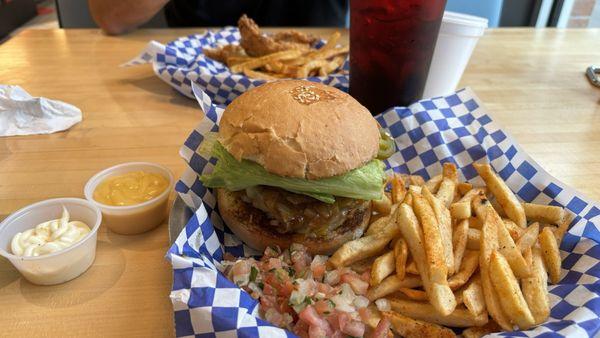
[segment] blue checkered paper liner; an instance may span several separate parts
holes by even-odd
[[[490,336],[553,337],[594,337],[600,333],[600,232],[598,226],[600,219],[600,206],[560,182],[545,171],[504,131],[494,122],[472,90],[465,88],[451,95],[418,102],[406,108],[392,108],[375,118],[395,139],[399,150],[386,161],[388,168],[396,172],[417,174],[428,178],[440,173],[443,162],[453,162],[458,166],[462,178],[475,184],[483,184],[471,164],[475,162],[489,162],[507,184],[523,201],[563,206],[575,217],[561,245],[562,265],[562,278],[560,284],[550,286],[551,318],[548,322],[531,330],[494,334]],[[176,185],[176,190],[188,206],[196,211],[167,254],[173,265],[174,281],[171,294],[177,336],[224,337],[284,337],[293,335],[258,318],[258,302],[230,282],[219,272],[219,262],[226,251],[239,257],[260,254],[241,243],[223,223],[217,212],[215,198],[211,191],[204,188],[198,178],[198,174],[212,171],[216,159],[203,157],[198,151],[207,133],[216,132],[223,109],[212,104],[210,96],[194,86],[194,93],[206,116],[192,132],[179,152],[189,166]]]
[[[206,57],[203,52],[203,48],[214,48],[228,44],[239,44],[240,36],[239,30],[235,27],[227,27],[220,30],[210,30],[203,34],[195,34],[179,38],[164,45],[155,41],[151,41],[138,56],[123,64],[124,67],[151,63],[155,74],[169,85],[187,97],[193,98],[192,83],[196,84],[215,104],[228,104],[239,95],[248,90],[264,83],[264,80],[253,79],[241,74],[231,73],[228,67],[222,63]],[[306,79],[315,82],[320,82],[337,88],[346,91],[348,90],[348,61],[346,60],[340,72],[321,77],[311,77]],[[321,46],[324,40],[316,45]]]

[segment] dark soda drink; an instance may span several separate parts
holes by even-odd
[[[421,98],[426,81],[445,6],[446,0],[350,0],[350,94],[369,109],[374,116],[393,106],[405,106]]]

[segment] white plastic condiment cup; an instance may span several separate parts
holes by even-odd
[[[428,98],[446,95],[456,90],[456,88],[468,63],[472,53],[479,39],[484,33],[488,23],[487,19],[475,16],[446,11],[444,14],[435,48],[424,91],[423,98]]]
[[[53,285],[63,283],[79,276],[89,268],[95,259],[97,232],[102,220],[102,215],[99,209],[93,204],[86,200],[77,198],[57,198],[36,203],[25,207],[13,213],[0,223],[0,255],[6,257],[25,278],[32,283],[42,285]],[[83,239],[69,247],[59,251],[34,257],[26,257],[13,255],[11,251],[11,241],[16,234],[33,228],[41,223],[61,218],[64,206],[70,214],[70,221],[81,221],[88,225],[91,231]]]
[[[127,235],[139,234],[153,229],[162,223],[168,213],[168,199],[174,183],[173,176],[169,169],[161,165],[148,162],[128,162],[108,168],[94,175],[86,184],[84,189],[84,193],[87,200],[95,204],[102,212],[105,225],[111,230],[116,233]],[[125,174],[133,171],[141,171],[160,174],[164,176],[169,182],[168,187],[157,197],[143,203],[127,206],[113,206],[104,204],[97,201],[93,198],[94,191],[101,182],[108,178]]]

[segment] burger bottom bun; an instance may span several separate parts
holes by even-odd
[[[371,206],[369,202],[367,208],[358,208],[350,211],[345,222],[326,237],[308,237],[303,234],[283,234],[276,231],[269,224],[269,219],[264,212],[241,200],[238,195],[227,190],[220,188],[216,190],[219,213],[226,224],[237,237],[247,245],[261,252],[267,247],[276,245],[283,249],[287,248],[293,243],[298,243],[304,245],[309,253],[314,254],[330,255],[346,242],[360,237],[368,226],[371,213]]]

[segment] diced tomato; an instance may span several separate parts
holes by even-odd
[[[239,260],[233,265],[232,270],[232,274],[235,276],[250,273],[251,265],[249,261],[247,260]]]
[[[317,283],[317,292],[320,292],[326,295],[327,296],[331,295],[334,288],[327,284],[321,283]]]
[[[369,338],[387,338],[391,325],[390,321],[386,318],[382,318],[379,322],[377,326]]]
[[[318,301],[313,305],[316,311],[321,315],[327,314],[331,314],[334,310],[334,309],[331,302],[327,300],[321,300],[319,301]]]
[[[365,328],[365,324],[359,321],[355,320],[352,320],[345,324],[347,325],[340,327],[341,331],[346,334],[355,337],[360,337],[364,336]]]
[[[326,329],[320,326],[312,325],[311,324],[308,331],[309,337],[310,338],[329,338],[331,335]]]
[[[316,265],[311,265],[311,269],[313,276],[316,280],[322,280],[326,270],[326,268],[325,264],[314,264]]]
[[[311,261],[310,255],[305,251],[301,251],[299,250],[297,251],[293,251],[291,254],[291,260],[293,264],[293,269],[294,267],[295,271],[299,272],[303,270],[310,265]]]
[[[344,338],[347,336],[339,330],[337,330],[329,337],[332,338]]]
[[[265,285],[264,283],[263,294],[266,295],[276,295],[277,293],[276,289],[271,285],[272,284],[267,283]]]
[[[364,281],[368,283],[370,280],[370,271],[368,270],[364,272],[360,275],[360,278]]]
[[[369,308],[367,307],[363,308],[360,308],[357,310],[361,319],[364,322],[368,321],[371,318],[372,314]]]
[[[266,312],[269,308],[276,308],[277,304],[277,299],[275,296],[271,295],[264,295],[260,297],[261,308]]]
[[[365,295],[369,286],[369,283],[361,279],[357,274],[353,273],[347,273],[341,276],[341,282],[344,283],[348,283],[354,292],[359,295]]]
[[[298,320],[292,329],[292,332],[302,338],[308,338],[308,332],[309,326],[306,322],[302,320]]]
[[[330,336],[333,332],[328,322],[324,318],[320,317],[312,305],[308,305],[306,308],[299,313],[299,318],[309,324],[309,337],[321,337],[316,334],[322,334],[325,336]]]
[[[269,270],[273,269],[277,269],[282,267],[282,263],[280,259],[276,258],[270,258],[265,265],[265,270],[269,271]]]

